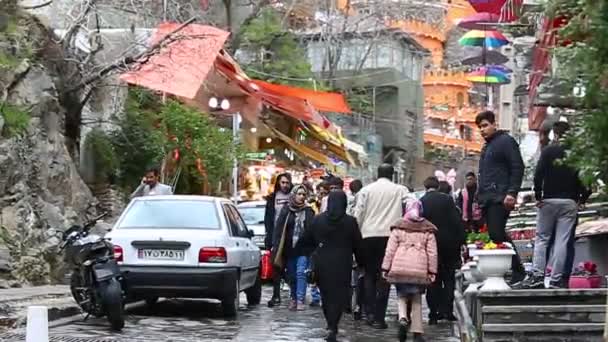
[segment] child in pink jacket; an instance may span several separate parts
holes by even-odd
[[[415,200],[409,200],[406,205],[406,212],[404,218],[393,225],[382,265],[384,276],[390,283],[395,284],[399,298],[398,304],[400,324],[399,331],[399,338],[401,342],[406,341],[409,322],[408,317],[408,304],[411,304],[412,313],[410,330],[414,333],[414,342],[423,342],[422,309],[421,298],[427,285],[431,284],[434,280],[437,272],[437,248],[435,234],[437,229],[432,223],[421,217],[422,211],[421,201]]]

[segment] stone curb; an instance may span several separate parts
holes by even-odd
[[[48,309],[49,322],[81,314],[80,309],[69,293],[52,293],[54,294],[25,295],[18,295],[7,298],[0,298],[0,330],[20,328],[25,326],[27,319],[27,307],[32,306],[46,306]]]

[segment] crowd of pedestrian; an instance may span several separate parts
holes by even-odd
[[[316,194],[309,193],[309,186],[293,185],[288,173],[277,176],[275,190],[267,199],[265,222],[267,235],[266,246],[271,251],[274,266],[273,295],[267,306],[272,307],[281,304],[280,285],[284,278],[289,285],[290,293],[288,308],[295,311],[305,310],[307,288],[311,288],[311,307],[321,304],[327,324],[327,341],[336,341],[339,321],[345,312],[352,312],[357,320],[364,319],[369,326],[376,329],[387,329],[386,314],[391,286],[395,286],[399,299],[400,339],[405,340],[408,330],[413,333],[415,341],[423,341],[422,310],[422,296],[428,288],[427,301],[434,303],[436,309],[430,318],[433,325],[440,319],[455,320],[451,305],[443,304],[446,300],[451,301],[450,294],[454,287],[453,272],[458,262],[442,262],[442,258],[460,260],[460,256],[441,254],[442,239],[438,236],[450,236],[449,231],[462,228],[454,201],[446,194],[437,192],[441,203],[454,210],[453,223],[433,223],[430,216],[425,216],[423,203],[415,199],[406,187],[392,182],[394,170],[391,165],[383,164],[378,169],[378,180],[364,187],[359,179],[350,183],[348,196],[344,191],[344,181],[332,175],[316,186]],[[437,179],[430,177],[428,197],[432,197],[439,186]],[[463,243],[464,229],[452,244],[446,243],[456,250]],[[437,224],[448,231],[440,233]],[[318,285],[320,295],[313,294]],[[438,211],[446,209],[438,206]]]
[[[507,221],[516,204],[524,173],[524,164],[518,144],[509,134],[497,128],[495,114],[489,110],[476,115],[476,123],[485,141],[480,157],[478,173],[466,172],[464,186],[455,197],[451,184],[432,175],[424,181],[425,194],[418,200],[405,186],[393,182],[395,171],[390,164],[379,165],[376,181],[365,186],[360,180],[352,181],[346,194],[343,179],[329,175],[313,189],[309,182],[294,186],[290,173],[277,175],[274,190],[266,199],[264,222],[266,232],[265,248],[271,251],[273,266],[273,293],[267,305],[273,307],[281,304],[281,283],[285,280],[289,286],[289,310],[305,311],[308,288],[311,296],[310,307],[321,306],[327,322],[327,341],[336,341],[340,319],[344,312],[352,312],[355,320],[363,320],[374,329],[387,329],[386,315],[391,287],[395,287],[398,298],[399,326],[399,340],[405,342],[408,331],[413,332],[415,342],[424,341],[422,319],[422,295],[425,295],[429,311],[428,322],[432,326],[442,320],[455,321],[454,307],[455,272],[461,265],[466,232],[478,232],[485,226],[491,240],[496,243],[512,243],[506,231]],[[578,211],[583,208],[591,193],[582,183],[576,170],[560,161],[566,156],[567,146],[564,138],[570,126],[561,121],[549,126],[544,125],[538,135],[541,151],[534,175],[534,190],[538,215],[532,267],[527,273],[516,249],[511,263],[511,283],[514,288],[532,289],[545,287],[545,278],[550,277],[549,288],[566,288],[573,267],[575,229],[578,222]],[[160,183],[160,171],[150,167],[131,197],[173,194],[173,187]]]

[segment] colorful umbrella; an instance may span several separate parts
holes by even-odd
[[[498,31],[489,31],[473,30],[468,32],[459,39],[459,43],[464,46],[480,46],[486,48],[497,48],[508,44],[509,42],[507,38],[503,34]]]
[[[481,30],[486,29],[491,27],[500,20],[500,16],[496,14],[483,12],[481,13],[477,13],[468,17],[458,20],[458,26],[463,28],[476,30],[477,29]]]
[[[492,64],[497,65],[502,64],[508,62],[508,58],[499,52],[494,50],[487,51],[483,51],[480,55],[472,57],[467,58],[461,61],[461,64],[466,65],[479,65]]]
[[[485,12],[495,14],[500,14],[502,8],[506,2],[506,0],[468,0],[471,5],[475,10],[477,12]]]
[[[511,81],[506,73],[496,69],[485,67],[481,68],[468,74],[467,75],[467,80],[477,83],[496,84],[507,84]]]
[[[513,71],[513,70],[503,65],[488,65],[486,66],[488,69],[495,70],[502,72],[506,74],[514,72]]]

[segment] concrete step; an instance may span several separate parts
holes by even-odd
[[[607,301],[607,291],[604,287],[599,289],[557,289],[523,290],[497,291],[479,292],[477,296],[479,303],[483,306],[489,306],[500,305],[504,306],[511,305],[527,306],[550,305],[606,305]]]
[[[551,342],[598,342],[603,341],[603,337],[604,323],[579,323],[575,324],[569,323],[528,323],[526,324],[483,324],[482,328],[483,332],[483,342]]]
[[[606,318],[606,305],[511,305],[513,306],[506,305],[504,306],[484,306],[482,311],[483,313],[483,324],[489,324],[530,323],[530,322],[539,323],[604,323]]]

